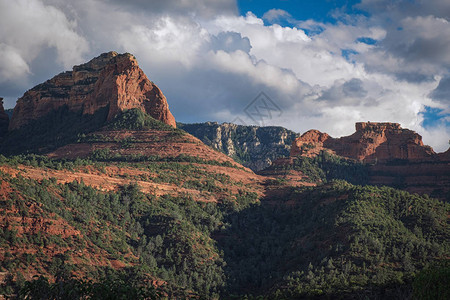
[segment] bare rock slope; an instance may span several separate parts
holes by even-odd
[[[171,113],[166,99],[160,89],[150,81],[139,66],[135,57],[129,53],[121,54],[114,52],[107,52],[82,65],[74,66],[72,71],[64,72],[43,83],[38,85],[25,93],[23,97],[18,100],[9,126],[9,130],[17,129],[33,120],[39,119],[54,110],[66,105],[72,111],[80,111],[84,114],[92,114],[101,108],[108,107],[108,120],[112,119],[117,113],[126,109],[137,108],[148,113],[154,118],[172,126],[176,127],[175,119]]]

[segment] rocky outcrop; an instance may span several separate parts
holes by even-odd
[[[301,155],[310,157],[319,154],[320,150],[322,150],[324,142],[332,138],[327,134],[314,129],[308,131],[294,141],[291,147],[290,156],[293,157]]]
[[[280,157],[284,157],[289,156],[290,147],[293,141],[298,135],[294,132],[281,127],[263,127],[238,125],[230,123],[219,124],[216,122],[205,122],[207,123],[187,124],[179,124],[179,127],[196,137],[206,144],[226,154],[254,171],[262,170],[271,165],[272,161]]]
[[[338,138],[333,138],[326,134],[315,130],[309,131],[296,140],[295,140],[291,149],[291,156],[303,155],[307,156],[312,155],[322,149],[330,150],[338,155],[358,160],[366,160],[387,161],[395,159],[404,159],[408,160],[427,159],[433,157],[435,153],[432,148],[423,144],[421,136],[413,131],[401,128],[400,124],[394,123],[383,123],[361,122],[356,124],[356,132],[349,136]]]
[[[26,92],[23,97],[18,100],[9,126],[10,130],[17,129],[33,120],[39,119],[50,112],[66,105],[72,111],[80,111],[84,114],[92,114],[101,108],[108,107],[108,120],[112,119],[117,113],[126,109],[139,108],[157,119],[176,128],[175,120],[169,109],[167,100],[158,87],[150,81],[139,66],[135,57],[129,53],[121,54],[110,52],[101,55],[82,65],[74,66],[72,71],[64,72]]]
[[[9,117],[7,113],[5,112],[3,104],[3,99],[4,98],[0,97],[0,137],[1,137],[8,131],[9,121]]]
[[[368,172],[368,183],[375,185],[388,185],[415,193],[425,194],[448,201],[450,201],[450,175],[448,171],[450,167],[450,149],[443,153],[436,154],[432,148],[423,144],[421,136],[413,131],[401,128],[400,124],[394,123],[382,123],[362,122],[356,124],[356,132],[349,136],[338,138],[332,138],[328,134],[315,130],[310,130],[294,141],[291,150],[291,161],[295,160],[297,156],[313,157],[320,154],[322,150],[344,157],[365,162]],[[277,167],[274,162],[273,170]]]

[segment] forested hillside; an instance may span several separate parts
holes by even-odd
[[[448,258],[450,254],[449,203],[391,188],[368,186],[368,170],[365,164],[323,152],[319,156],[288,159],[289,164],[272,165],[263,176],[254,173],[222,153],[208,147],[184,131],[158,121],[137,109],[122,112],[105,124],[56,143],[46,155],[29,154],[0,156],[0,295],[21,299],[141,299],[186,298],[222,299],[259,297],[265,299],[390,299],[394,298],[447,299],[449,279]],[[291,171],[303,175],[294,183],[285,178]],[[37,149],[41,141],[35,139]]]
[[[1,246],[2,268],[15,282],[6,280],[2,287],[5,294],[24,293],[36,297],[48,283],[43,279],[25,282],[34,274],[46,277],[59,282],[51,291],[62,284],[81,293],[95,293],[97,289],[114,281],[117,288],[114,292],[120,294],[119,283],[141,295],[196,296],[227,298],[231,295],[262,295],[268,298],[330,297],[346,299],[366,296],[379,299],[411,295],[414,278],[424,267],[443,263],[449,254],[448,204],[389,188],[364,187],[338,181],[312,188],[285,188],[280,192],[276,186],[267,186],[269,190],[278,191],[259,200],[257,194],[242,191],[231,198],[226,197],[217,202],[194,201],[188,194],[176,196],[156,196],[142,192],[136,184],[122,186],[118,191],[104,192],[80,182],[57,183],[55,179],[38,181],[2,173],[2,219]],[[87,279],[99,282],[93,287]],[[433,284],[445,284],[444,280]]]

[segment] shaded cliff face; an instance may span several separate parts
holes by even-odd
[[[246,126],[227,123],[219,124],[215,122],[205,122],[207,123],[189,124],[179,124],[179,127],[198,138],[206,144],[226,154],[254,171],[259,171],[266,168],[271,165],[272,161],[280,157],[289,156],[290,147],[292,143],[298,135],[294,132],[281,127],[268,127]]]
[[[93,114],[100,109],[108,107],[107,119],[111,120],[117,113],[126,109],[138,108],[146,112],[156,119],[175,127],[175,120],[169,109],[166,98],[158,87],[151,82],[140,68],[134,56],[130,54],[118,54],[114,52],[108,52],[101,55],[82,65],[74,66],[72,71],[62,73],[26,92],[23,97],[18,100],[9,126],[9,130],[17,129],[33,120],[38,119],[63,106],[67,106],[70,111],[80,111],[84,114]]]
[[[5,111],[3,105],[3,98],[0,97],[0,138],[7,132],[9,123],[9,117],[7,113]]]
[[[338,138],[332,138],[328,134],[320,132],[316,130],[310,130],[297,139],[293,144],[291,150],[291,156],[303,155],[306,156],[312,156],[322,149],[328,149],[338,155],[359,160],[369,160],[386,161],[396,159],[428,159],[435,155],[435,153],[432,148],[423,144],[421,136],[413,131],[406,129],[402,129],[398,123],[381,123],[361,122],[356,124],[356,132],[349,136]]]

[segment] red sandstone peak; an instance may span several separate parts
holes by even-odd
[[[112,119],[119,112],[127,109],[138,108],[155,118],[176,128],[175,120],[169,109],[166,98],[158,87],[150,81],[139,66],[135,57],[129,53],[121,54],[114,52],[107,52],[82,65],[74,66],[72,71],[64,72],[26,92],[23,97],[18,100],[9,126],[10,130],[16,129],[31,121],[39,118],[54,110],[66,105],[72,111],[81,111],[85,114],[94,114],[99,108],[109,107],[108,120]]]
[[[399,123],[387,123],[359,122],[355,124],[356,132],[349,136],[338,138],[332,138],[327,135],[316,130],[309,131],[294,141],[291,150],[291,156],[302,155],[310,156],[316,154],[322,149],[330,150],[338,155],[359,160],[371,159],[375,159],[383,161],[393,159],[424,159],[429,158],[435,154],[431,147],[423,145],[421,136],[415,132],[407,129],[402,129]]]
[[[309,130],[301,136],[301,140],[305,142],[306,143],[322,143],[326,141],[326,140],[331,137],[328,134],[320,132],[321,131],[315,130]]]
[[[331,137],[327,134],[314,129],[308,131],[294,141],[291,147],[291,156],[296,156],[300,155],[311,156],[317,155],[323,147],[323,143]]]

